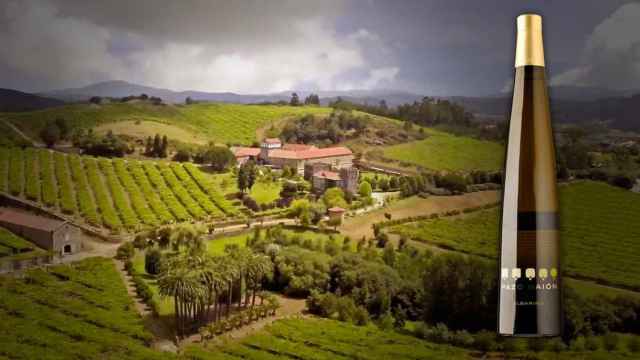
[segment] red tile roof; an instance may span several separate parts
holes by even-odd
[[[316,147],[312,145],[300,144],[295,144],[285,143],[287,144],[283,144],[282,148],[283,150],[300,151],[315,149]]]
[[[36,215],[28,212],[10,208],[2,207],[0,210],[0,222],[13,224],[23,226],[29,228],[47,231],[54,231],[67,222],[64,221],[50,218]]]
[[[263,143],[272,144],[280,144],[281,142],[282,141],[278,138],[267,138],[263,140]]]
[[[240,157],[257,156],[259,155],[261,150],[260,148],[242,147],[238,147],[234,149],[233,150],[235,157]]]
[[[330,171],[319,171],[313,174],[314,178],[315,177],[321,178],[338,181],[341,180],[340,176],[338,173]]]
[[[277,149],[269,152],[269,157],[278,158],[292,159],[305,160],[329,157],[344,156],[353,155],[352,151],[345,147],[331,147],[329,148],[312,148],[307,150],[297,151]]]

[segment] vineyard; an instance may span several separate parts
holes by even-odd
[[[47,252],[41,249],[40,249],[28,241],[16,235],[4,228],[0,228],[0,259],[9,257],[14,258],[23,258],[45,254]]]
[[[318,360],[353,359],[472,359],[470,353],[460,348],[430,343],[408,335],[402,335],[394,331],[382,331],[374,325],[360,327],[339,321],[314,318],[312,319],[289,319],[277,321],[259,333],[239,341],[208,349],[192,346],[185,351],[185,357],[193,359],[313,359]]]
[[[144,226],[154,226],[179,221],[208,218],[213,219],[236,215],[237,211],[218,191],[207,175],[201,172],[195,165],[118,159],[96,158],[35,149],[0,148],[0,191],[35,202],[52,210],[82,219],[93,226],[102,226],[114,232],[139,229]]]
[[[9,113],[2,115],[30,136],[37,138],[40,131],[47,123],[61,117],[66,120],[71,128],[92,128],[110,123],[126,121],[137,123],[147,121],[176,126],[187,131],[186,134],[198,134],[201,143],[203,139],[211,140],[221,143],[234,143],[251,144],[256,138],[256,131],[277,120],[292,116],[307,114],[328,114],[332,109],[327,107],[258,105],[220,104],[169,105],[157,106],[142,102],[143,103],[117,103],[100,105],[76,104],[29,112],[15,113]],[[174,139],[184,142],[189,142],[193,139],[192,135]]]
[[[640,223],[636,220],[640,210],[640,195],[599,182],[586,181],[560,187],[560,205],[561,237],[564,248],[564,270],[569,275],[594,279],[606,284],[621,285],[640,289],[640,271],[636,265],[640,262]],[[458,217],[443,218],[423,221],[394,227],[389,231],[404,235],[417,241],[433,244],[458,251],[490,257],[495,257],[497,253],[497,244],[499,208],[476,212]]]
[[[168,357],[147,347],[151,337],[133,308],[123,283],[111,259],[92,258],[74,264],[53,267],[46,271],[40,269],[28,271],[22,278],[0,277],[0,358],[17,359],[158,359]]]
[[[475,139],[470,137],[458,136],[441,131],[425,128],[425,133],[429,136],[424,140],[410,142],[391,146],[383,148],[383,157],[391,160],[420,166],[428,169],[457,171],[462,170],[498,170],[502,165],[502,160],[504,153],[504,147],[499,143]]]

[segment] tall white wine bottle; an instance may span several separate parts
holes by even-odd
[[[506,152],[500,237],[500,279],[498,317],[498,333],[505,336],[559,336],[562,331],[562,316],[560,276],[560,248],[558,228],[558,210],[555,153],[546,82],[542,34],[542,18],[538,15],[524,14],[517,17],[517,34],[514,89]]]

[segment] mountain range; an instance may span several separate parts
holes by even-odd
[[[242,103],[246,104],[251,103],[289,101],[292,91],[263,94],[240,94],[228,92],[178,91],[135,84],[120,80],[97,83],[82,87],[48,91],[36,94],[30,94],[8,89],[0,89],[0,111],[26,111],[61,105],[65,102],[84,102],[95,96],[116,98],[143,94],[159,97],[168,103],[184,103],[187,97],[199,101]],[[635,116],[640,112],[640,95],[634,95],[640,91],[604,89],[595,87],[553,86],[549,88],[552,113],[556,121],[577,123],[598,120],[608,120],[614,128],[640,130],[640,117]],[[348,90],[346,91],[312,91],[320,97],[321,104],[325,105],[339,97],[352,102],[376,104],[384,99],[389,107],[421,100],[423,95],[397,90]],[[501,93],[490,96],[436,96],[436,98],[449,100],[460,104],[481,119],[493,119],[504,120],[508,118],[511,103],[510,94]],[[302,101],[311,91],[296,91]]]

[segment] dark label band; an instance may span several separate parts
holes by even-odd
[[[548,230],[558,230],[559,226],[558,221],[558,216],[557,212],[518,212],[518,231],[525,231]]]

